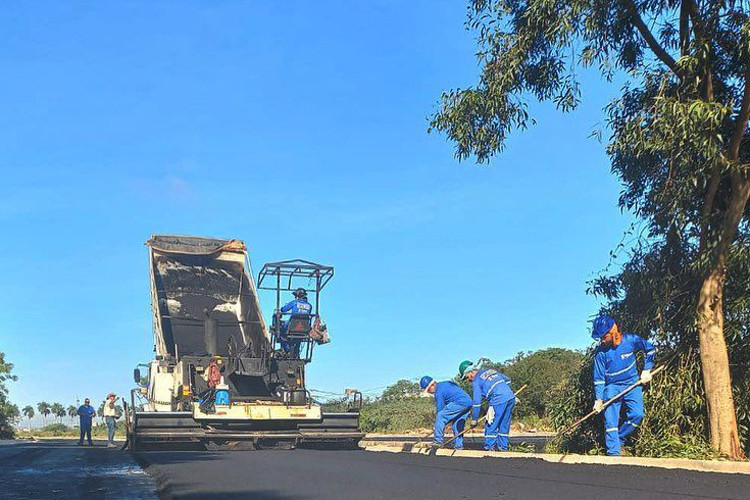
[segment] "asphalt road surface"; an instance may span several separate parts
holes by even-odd
[[[482,499],[579,499],[750,499],[750,476],[621,466],[554,464],[532,459],[459,458],[373,452],[301,449],[289,451],[274,450],[213,452],[197,451],[147,451],[134,454],[105,448],[102,443],[94,447],[77,447],[74,441],[0,442],[0,499],[152,499],[157,498],[212,499],[246,498],[268,500],[317,499]]]
[[[459,458],[357,451],[332,451],[299,449],[290,451],[273,450],[216,452],[186,451],[154,451],[137,453],[136,458],[156,480],[159,493],[163,498],[208,499],[248,498],[267,500],[315,499],[482,499],[576,499],[624,499],[750,499],[750,476],[673,470],[642,467],[554,464],[532,459]]]
[[[117,449],[107,449],[105,443],[95,441],[95,447],[77,446],[75,441],[66,440],[54,441],[43,440],[36,443],[25,441],[0,441],[0,499],[7,499],[116,499],[156,499],[156,486],[153,480],[138,466],[130,455]]]

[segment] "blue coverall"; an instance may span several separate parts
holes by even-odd
[[[595,350],[593,372],[595,399],[608,400],[639,380],[639,375],[636,364],[636,353],[643,350],[645,354],[644,370],[652,370],[656,349],[649,341],[633,334],[624,333],[620,345],[600,346]],[[607,406],[604,412],[605,430],[605,442],[608,455],[619,456],[621,447],[625,442],[626,438],[637,428],[644,418],[644,409],[642,388],[638,386],[622,397]],[[619,426],[621,407],[624,401],[626,410],[626,421]]]
[[[468,394],[458,385],[451,381],[438,382],[434,393],[437,412],[434,431],[434,440],[436,444],[443,444],[444,440],[444,430],[448,422],[452,424],[453,435],[457,436],[464,431],[466,419],[471,409],[472,401]],[[455,438],[454,449],[463,449],[463,436]]]
[[[302,314],[312,314],[312,306],[306,299],[296,299],[286,304],[280,309],[281,313]],[[299,356],[300,341],[288,341],[286,338],[286,334],[288,326],[286,322],[282,321],[281,324],[280,341],[281,345],[285,352],[294,351],[295,356]]]
[[[91,435],[92,427],[92,420],[96,413],[96,412],[92,406],[84,404],[78,408],[77,413],[80,418],[80,433],[79,444],[83,444],[84,436],[87,438],[89,445],[92,445],[92,439]]]
[[[511,419],[511,413],[515,403],[515,396],[510,387],[511,379],[505,375],[493,369],[484,369],[478,371],[472,383],[473,393],[473,419],[478,419],[483,397],[487,399],[494,412],[494,419],[485,422],[485,437],[484,450],[507,451]]]

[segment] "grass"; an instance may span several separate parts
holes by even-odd
[[[52,423],[41,428],[28,430],[24,429],[16,429],[15,437],[21,439],[56,437],[79,438],[80,434],[79,428],[70,426],[60,423]],[[92,438],[101,438],[106,439],[108,436],[108,429],[106,424],[98,423],[92,427]],[[124,422],[117,422],[115,432],[115,438],[125,439],[125,431]]]

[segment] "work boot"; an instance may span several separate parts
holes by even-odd
[[[109,442],[107,446],[109,448],[117,448],[117,445],[113,442]]]
[[[78,443],[77,441],[77,446],[81,446],[83,445],[83,441],[79,441]]]

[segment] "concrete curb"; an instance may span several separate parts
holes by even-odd
[[[429,449],[414,447],[410,444],[402,447],[379,444],[378,445],[364,446],[365,451],[376,452],[405,453],[451,457],[480,458],[527,459],[531,458],[553,463],[577,464],[617,465],[639,466],[721,473],[746,474],[750,475],[750,462],[740,462],[663,458],[594,456],[569,454],[565,455],[561,454],[521,453],[509,452],[492,452],[473,450],[464,450],[438,449],[431,453]]]

